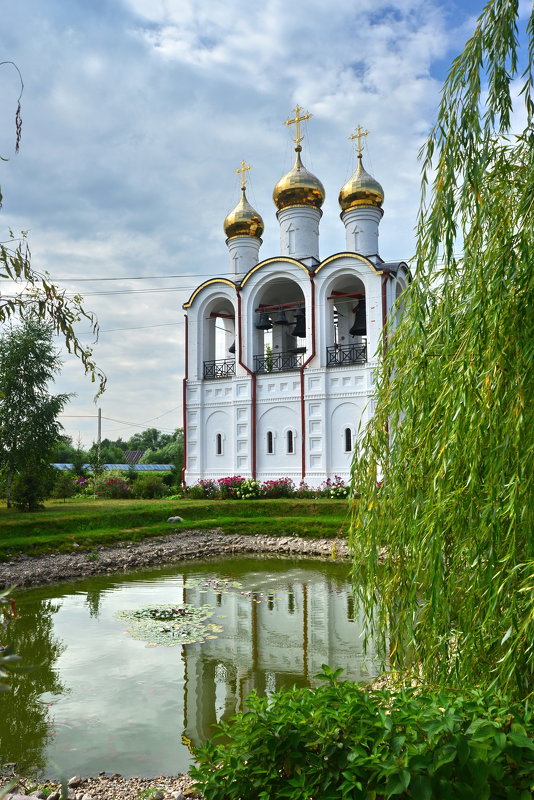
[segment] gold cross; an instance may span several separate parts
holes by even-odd
[[[356,152],[361,155],[363,148],[361,140],[369,134],[369,131],[365,130],[362,126],[358,125],[354,134],[348,137],[351,140],[357,139]]]
[[[251,169],[251,165],[246,165],[246,161],[242,160],[240,168],[235,170],[237,174],[241,174],[241,186],[243,189],[246,185],[246,172]]]
[[[294,110],[295,116],[293,119],[289,118],[283,123],[288,127],[293,124],[297,125],[296,126],[296,135],[293,140],[297,146],[298,146],[305,136],[300,136],[300,122],[309,119],[313,116],[309,113],[306,113],[301,116],[300,113],[304,109],[297,104]]]

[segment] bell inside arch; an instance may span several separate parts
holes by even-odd
[[[286,313],[284,309],[280,309],[277,313],[277,318],[273,320],[273,324],[276,325],[283,325],[285,326],[290,324],[288,319],[287,318]]]
[[[269,316],[268,312],[264,311],[260,311],[259,319],[256,325],[256,329],[263,330],[270,330],[272,327],[272,323]]]
[[[366,336],[366,316],[365,299],[361,299],[356,301],[356,304],[353,309],[355,316],[353,324],[349,331],[350,336]]]
[[[292,336],[302,338],[306,338],[306,331],[305,308],[298,308],[295,313],[294,323],[294,327],[292,332]]]
[[[234,340],[228,349],[228,352],[231,354],[235,354],[236,350],[235,343],[235,338]]]

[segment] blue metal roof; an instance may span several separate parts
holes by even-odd
[[[137,464],[133,465],[123,464],[104,464],[101,466],[105,469],[119,469],[127,472],[131,469],[141,472],[147,472],[170,471],[174,469],[174,465],[146,464]],[[53,463],[52,466],[60,470],[73,470],[73,464],[65,463]],[[84,464],[82,469],[92,472],[92,467],[88,464]]]

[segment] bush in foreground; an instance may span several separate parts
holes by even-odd
[[[252,694],[248,699],[249,712],[239,714],[229,723],[221,723],[218,735],[196,751],[197,764],[190,771],[207,800],[302,800],[310,797],[331,800],[359,798],[367,800],[395,797],[434,800],[440,798],[529,800],[534,782],[534,718],[525,706],[509,704],[506,698],[477,691],[369,690],[349,682],[337,682],[340,672],[324,666],[320,676],[326,683],[317,689],[292,689],[264,699]]]

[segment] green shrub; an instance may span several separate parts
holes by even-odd
[[[253,693],[246,702],[250,710],[239,714],[229,723],[220,723],[218,735],[196,751],[197,764],[189,771],[207,800],[301,800],[305,798],[378,800],[392,797],[434,800],[441,798],[530,800],[534,779],[533,713],[521,705],[510,705],[505,698],[472,689],[464,692],[415,690],[370,690],[353,683],[336,681],[340,673],[324,666],[321,677],[326,683],[317,689],[291,689],[263,699]]]
[[[15,476],[12,487],[11,494],[12,503],[18,510],[27,512],[41,510],[43,507],[42,501],[49,497],[52,491],[56,477],[58,471],[49,465],[40,463],[38,464],[30,464],[22,471]]]
[[[79,489],[79,484],[75,482],[76,478],[74,472],[70,471],[60,471],[56,479],[52,493],[52,497],[56,499],[61,499],[65,500],[73,496]]]
[[[140,499],[155,499],[164,497],[169,493],[169,489],[165,484],[163,480],[163,476],[152,473],[147,474],[140,473],[133,488],[134,496]]]

